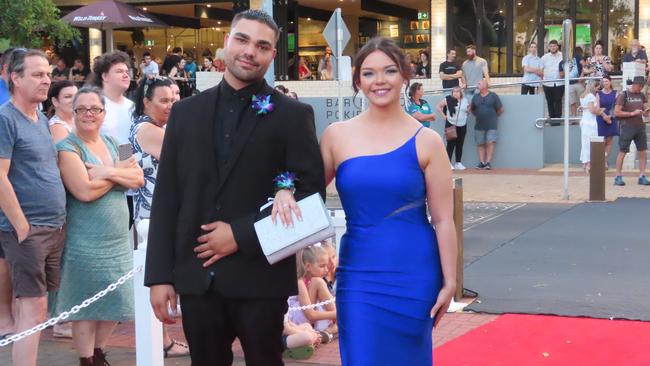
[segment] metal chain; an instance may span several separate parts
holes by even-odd
[[[128,280],[143,269],[142,265],[128,272],[116,281],[86,300],[84,300],[81,304],[73,306],[69,311],[62,312],[59,316],[50,319],[32,328],[17,334],[15,334],[0,341],[0,347],[4,347],[12,343],[39,332],[66,319],[71,315],[75,314],[87,307],[125,283]],[[302,311],[326,305],[335,302],[335,298],[333,298],[322,302],[296,307],[290,307],[287,312],[298,311]]]
[[[143,265],[135,268],[124,275],[115,282],[108,285],[105,289],[100,291],[91,297],[83,301],[81,304],[73,306],[69,311],[63,312],[58,316],[27,330],[9,337],[0,341],[0,347],[4,347],[12,343],[39,332],[47,328],[56,324],[62,320],[67,319],[70,315],[75,314],[105,296],[110,292],[114,291],[117,287],[123,285],[128,280],[143,269]]]
[[[326,305],[334,302],[337,300],[334,298],[321,302],[318,303],[301,306],[295,307],[289,307],[288,312],[297,311],[302,311],[310,309],[313,309],[317,307]]]

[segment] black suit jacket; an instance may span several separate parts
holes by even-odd
[[[295,256],[290,257],[272,266],[267,263],[252,224],[264,216],[258,210],[274,193],[274,177],[284,171],[294,172],[298,178],[295,195],[297,200],[317,192],[324,196],[325,192],[323,164],[316,136],[313,108],[276,92],[265,83],[257,94],[270,95],[275,110],[260,116],[250,107],[243,113],[228,163],[218,166],[215,150],[216,105],[219,99],[219,86],[215,87],[174,104],[167,127],[161,154],[152,206],[145,271],[145,285],[172,284],[179,294],[202,294],[208,290],[212,276],[217,291],[227,298],[261,298],[282,297],[297,294]],[[204,260],[198,259],[193,251],[202,232],[199,226],[214,221],[223,221],[231,225],[239,251],[218,261],[207,269],[202,267]]]

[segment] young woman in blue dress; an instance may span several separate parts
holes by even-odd
[[[326,184],[336,179],[336,185],[346,215],[347,229],[342,239],[336,281],[336,297],[342,365],[367,366],[408,364],[417,366],[432,365],[432,329],[445,314],[456,288],[456,235],[452,214],[451,170],[443,142],[439,135],[408,115],[400,105],[400,94],[409,81],[412,73],[406,57],[390,38],[374,38],[363,47],[355,58],[353,85],[355,91],[361,90],[368,99],[370,107],[358,116],[347,121],[331,124],[321,138],[321,151],[324,161]],[[280,190],[276,196],[273,213],[278,214],[283,222],[295,203],[290,190]]]

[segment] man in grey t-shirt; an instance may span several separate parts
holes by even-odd
[[[60,261],[65,239],[65,191],[57,165],[57,154],[50,135],[46,117],[38,111],[38,105],[46,100],[51,82],[49,76],[50,68],[45,54],[38,50],[15,50],[9,66],[9,86],[11,101],[0,107],[0,217],[0,241],[12,271],[12,282],[16,299],[15,332],[22,332],[35,326],[47,318],[47,291],[57,291],[60,279]],[[14,343],[12,353],[14,365],[36,366],[39,332]]]
[[[489,86],[490,80],[487,61],[476,54],[476,48],[473,44],[466,47],[466,54],[467,58],[462,65],[462,83],[468,88],[466,94],[469,100],[478,91],[475,88],[481,80],[485,79]]]
[[[478,92],[473,97],[470,106],[470,111],[476,116],[475,135],[475,139],[478,147],[479,163],[476,169],[491,169],[491,164],[497,139],[497,126],[498,118],[503,112],[503,106],[497,94],[488,90],[488,81],[484,79],[478,82]]]

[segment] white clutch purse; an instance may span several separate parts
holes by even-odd
[[[302,215],[302,221],[298,221],[294,214],[293,217],[294,227],[284,227],[279,218],[274,225],[269,216],[254,223],[254,227],[263,252],[270,264],[273,264],[294,254],[301,249],[335,236],[335,226],[332,218],[320,195],[316,193],[297,202]]]

